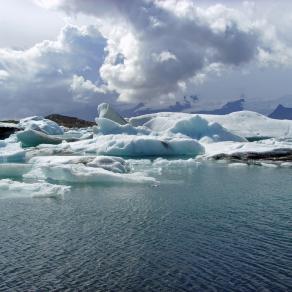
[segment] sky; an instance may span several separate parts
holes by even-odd
[[[32,115],[44,115],[52,113],[70,114],[91,119],[96,113],[96,107],[101,102],[108,102],[121,109],[128,108],[140,103],[152,108],[163,108],[183,100],[184,96],[196,95],[200,98],[194,105],[194,110],[214,108],[245,95],[247,108],[268,114],[279,103],[292,107],[292,88],[291,84],[292,68],[292,1],[256,1],[134,0],[10,0],[1,2],[0,18],[0,119],[17,118]]]

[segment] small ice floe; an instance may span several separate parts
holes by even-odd
[[[292,167],[292,162],[284,162],[279,165],[282,167],[288,167],[286,168]]]
[[[156,179],[148,176],[143,173],[136,172],[132,173],[116,173],[112,171],[107,170],[103,168],[89,167],[82,164],[68,164],[64,165],[60,165],[48,167],[44,166],[41,168],[46,178],[51,180],[58,181],[73,183],[132,183],[136,184],[145,183],[157,183]]]
[[[25,174],[25,178],[36,179],[47,179],[72,183],[149,183],[157,183],[156,179],[147,175],[145,172],[131,172],[131,168],[128,162],[119,157],[97,156],[50,156],[48,157],[35,157],[29,160],[29,163],[33,165],[31,171]]]
[[[185,159],[170,159],[172,160],[162,158],[158,158],[153,161],[153,166],[157,167],[168,168],[187,167],[196,167],[201,164],[199,161],[193,158]]]
[[[230,163],[229,162],[228,167],[235,168],[239,168],[249,166],[245,163],[241,163],[237,162],[239,163]]]
[[[15,181],[10,179],[2,179],[0,182],[0,189],[1,197],[13,197],[17,196],[26,197],[57,197],[61,196],[70,191],[70,186],[57,185],[44,182],[31,182],[33,183]]]
[[[264,167],[271,168],[277,168],[278,166],[279,165],[275,163],[261,162],[260,161],[260,165]]]

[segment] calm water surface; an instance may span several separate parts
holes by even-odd
[[[273,169],[258,167],[231,168],[224,165],[201,165],[186,169],[174,168],[162,173],[160,186],[155,187],[148,185],[85,186],[77,185],[62,199],[5,198],[0,200],[0,291],[52,291],[56,290],[95,291],[292,291],[292,169]]]

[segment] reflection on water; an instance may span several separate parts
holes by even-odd
[[[62,200],[17,198],[0,200],[0,291],[69,290],[151,291],[236,290],[246,291],[267,289],[275,291],[288,291],[292,286],[291,278],[292,256],[291,218],[292,210],[292,169],[268,169],[257,167],[229,168],[223,165],[201,165],[182,169],[176,167],[162,172],[161,183],[157,188],[148,185],[91,186],[75,186]]]

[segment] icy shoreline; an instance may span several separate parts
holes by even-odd
[[[253,164],[267,166],[271,165],[290,167],[292,163],[292,121],[274,120],[253,112],[242,111],[223,116],[176,113],[158,113],[131,118],[127,121],[121,117],[106,104],[102,104],[98,110],[99,115],[96,121],[96,126],[80,129],[70,129],[62,127],[52,121],[39,117],[32,117],[21,120],[18,126],[21,130],[0,142],[0,190],[8,191],[12,189],[21,192],[22,184],[32,184],[31,192],[50,194],[56,190],[56,194],[66,192],[64,188],[59,189],[47,181],[53,181],[66,184],[79,183],[141,183],[158,184],[157,180],[147,171],[136,170],[132,158],[150,158],[155,160],[146,159],[152,168],[158,167],[163,168],[175,163],[181,167],[206,160],[222,160],[244,165]],[[40,183],[44,183],[44,188],[37,188]],[[16,177],[24,182],[13,181]],[[16,188],[10,187],[15,183]]]

